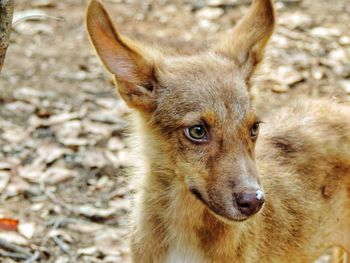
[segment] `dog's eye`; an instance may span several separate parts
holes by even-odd
[[[204,142],[208,141],[208,136],[206,128],[204,125],[198,124],[200,125],[196,125],[186,128],[185,131],[185,135],[191,140],[195,142]]]
[[[259,127],[260,123],[258,122],[254,123],[254,124],[250,130],[250,135],[253,140],[256,140],[258,136],[259,132]]]

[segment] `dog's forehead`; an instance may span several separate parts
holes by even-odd
[[[163,71],[158,75],[160,84],[163,88],[159,95],[158,104],[160,111],[164,111],[171,115],[175,118],[180,119],[187,114],[193,112],[205,113],[210,112],[214,113],[218,121],[224,121],[228,118],[232,118],[232,115],[244,117],[248,111],[250,103],[248,91],[245,81],[240,72],[233,62],[226,58],[211,54],[201,56],[170,59],[164,63]]]

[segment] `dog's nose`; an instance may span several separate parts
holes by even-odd
[[[264,195],[262,191],[259,190],[255,192],[246,192],[240,193],[235,195],[236,202],[241,213],[247,216],[250,216],[256,213],[260,210],[262,206],[265,201]]]

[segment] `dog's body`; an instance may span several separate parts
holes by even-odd
[[[261,180],[265,190],[267,200],[264,209],[252,219],[231,225],[224,223],[211,214],[186,188],[176,174],[171,172],[169,160],[151,160],[148,172],[144,174],[142,191],[139,205],[136,210],[138,214],[135,218],[135,231],[133,235],[134,262],[264,262],[268,263],[275,262],[312,262],[327,248],[337,245],[350,250],[350,121],[346,119],[350,114],[350,108],[325,101],[304,101],[275,114],[274,120],[267,120],[263,126],[256,150],[256,157]],[[149,139],[145,138],[144,144],[149,144]],[[153,144],[152,149],[158,149]]]
[[[191,262],[267,262],[311,262],[327,248],[335,244],[350,251],[350,107],[323,101],[306,101],[277,113],[270,119],[264,119],[260,139],[256,142],[260,120],[251,105],[249,94],[249,80],[257,65],[262,60],[264,48],[274,29],[274,14],[271,0],[256,0],[248,13],[235,29],[232,35],[208,52],[189,56],[168,57],[157,51],[147,49],[119,35],[102,6],[97,1],[92,0],[89,6],[87,20],[88,31],[98,54],[108,70],[114,74],[119,93],[129,106],[136,110],[135,123],[140,140],[138,145],[144,157],[138,201],[135,211],[132,238],[132,253],[134,262]]]

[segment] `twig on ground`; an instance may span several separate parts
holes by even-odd
[[[62,251],[70,256],[70,252],[69,249],[70,249],[69,245],[64,242],[56,236],[53,236],[51,237],[54,242],[59,246]]]
[[[36,262],[39,258],[40,256],[40,252],[38,251],[36,251],[31,257],[27,259],[24,263],[32,263]]]
[[[60,206],[68,211],[72,212],[76,214],[77,214],[77,210],[76,212],[70,205],[66,204],[63,202],[57,199],[54,194],[50,190],[46,189],[44,189],[44,193],[48,200],[55,204],[56,204]]]
[[[20,253],[6,252],[0,252],[0,258],[5,257],[9,257],[16,260],[24,260],[28,258],[28,256]]]
[[[20,18],[13,22],[12,27],[14,27],[18,24],[22,22],[26,22],[24,21],[35,19],[48,18],[56,20],[62,21],[66,20],[64,18],[58,17],[47,15],[30,15]]]
[[[52,226],[53,229],[57,229],[66,225],[70,223],[77,223],[78,221],[77,219],[73,218],[68,218],[65,217],[61,218],[57,218],[53,219],[46,223],[45,224],[45,225]]]
[[[2,239],[0,239],[0,248],[2,248],[9,251],[24,255],[26,258],[31,256],[31,253],[26,249],[14,244],[8,242]]]

